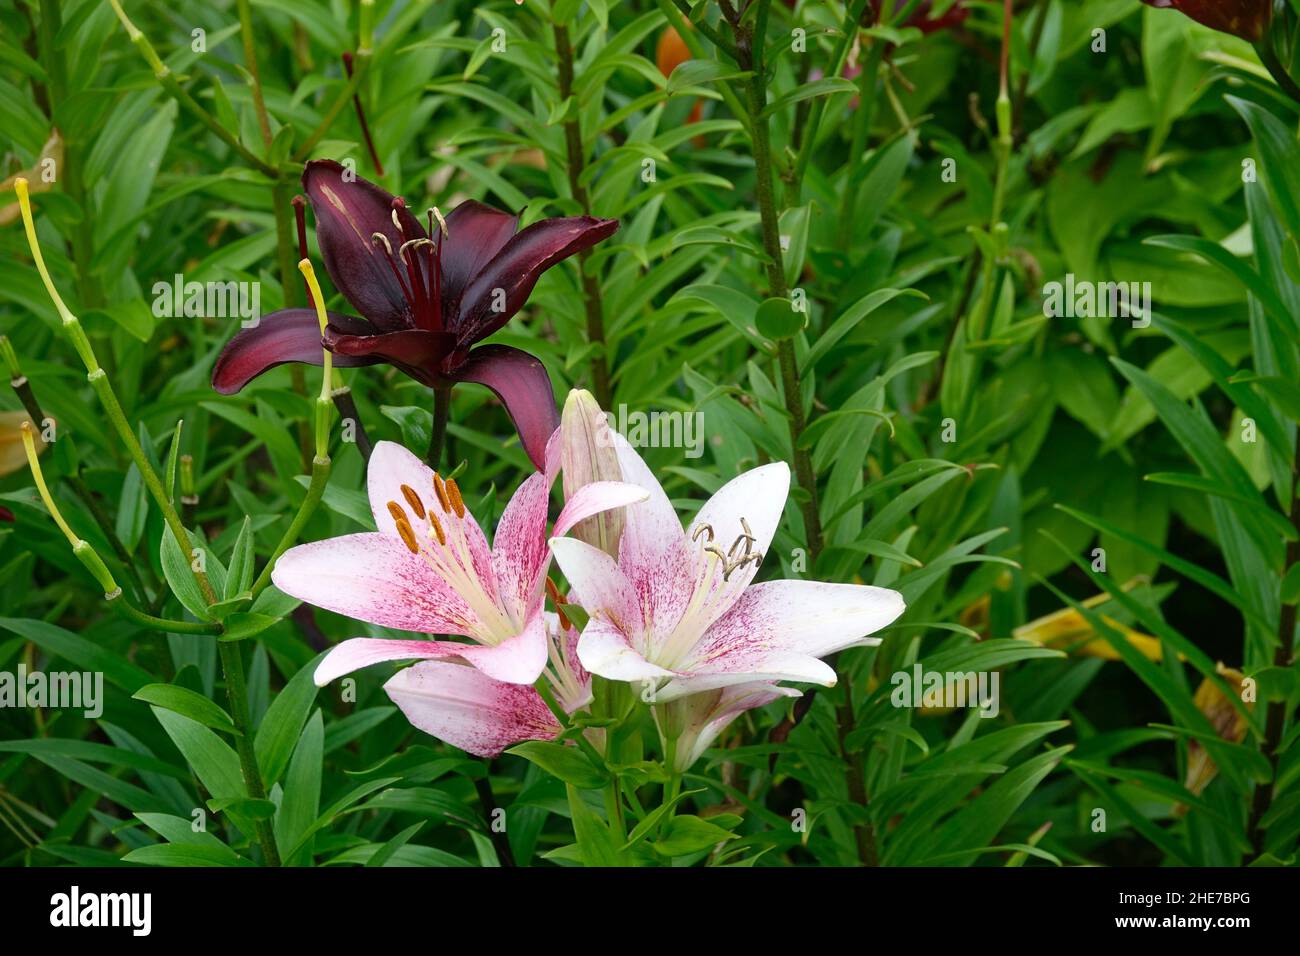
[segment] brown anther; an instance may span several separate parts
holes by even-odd
[[[704,523],[696,527],[691,536],[692,541],[698,541],[702,532],[707,534],[707,541],[712,542],[714,538],[714,533],[711,525]]]
[[[435,472],[433,476],[433,482],[435,491],[441,507],[444,513],[448,513],[451,509],[446,490],[445,484],[439,474]]]
[[[724,570],[729,562],[728,556],[716,546],[710,545],[703,548],[704,552],[714,554],[724,566]]]
[[[401,538],[410,552],[413,554],[418,554],[420,550],[415,534],[408,521],[403,518],[396,521],[396,528]]]
[[[446,546],[446,536],[441,524],[436,514],[431,509],[427,514],[432,529],[440,545]]]
[[[398,250],[399,256],[404,256],[407,250],[411,248],[419,248],[426,245],[431,247],[435,245],[432,240],[425,238],[416,238],[402,243]]]
[[[426,510],[422,501],[414,489],[404,483],[400,487],[400,491],[418,518],[424,519],[426,515]]]
[[[376,242],[376,241],[384,246],[388,255],[392,256],[392,246],[387,236],[380,232],[374,232],[371,236],[372,243]]]
[[[405,512],[399,504],[394,501],[387,502],[387,508],[390,514],[396,522],[403,522],[408,520]]]
[[[547,576],[545,583],[546,591],[556,605],[567,603],[567,598],[560,594],[557,587],[552,579]]]
[[[463,519],[465,515],[466,511],[462,498],[457,485],[454,479],[447,479],[445,483],[446,490],[452,506],[458,518]]]
[[[556,607],[556,613],[561,629],[565,631],[570,630],[573,626],[558,604]]]

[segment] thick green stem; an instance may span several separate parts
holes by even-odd
[[[595,346],[590,362],[594,393],[601,407],[609,409],[612,397],[605,335],[602,293],[598,277],[592,274],[589,266],[592,252],[584,248],[577,256],[586,316],[586,330],[589,343]],[[566,170],[571,193],[585,215],[590,216],[592,212],[589,194],[582,180],[585,163],[580,124],[575,104],[570,110],[571,116],[563,122],[566,147]],[[558,83],[561,100],[568,100],[573,94],[574,72],[574,54],[567,26],[557,23],[553,25],[558,64]]]
[[[434,387],[434,404],[429,445],[426,455],[426,463],[434,470],[439,469],[446,434],[451,398],[451,386]]]
[[[141,611],[130,604],[119,591],[116,595],[106,595],[107,602],[125,618],[140,626],[153,630],[180,634],[203,635],[218,635],[222,633],[221,625],[214,622],[199,622],[165,619]]]
[[[235,738],[236,746],[246,790],[250,799],[266,800],[266,792],[256,758],[253,736],[248,723],[246,678],[240,642],[218,641],[218,647],[226,682],[227,696],[231,718],[238,733]],[[254,821],[255,836],[267,865],[279,867],[281,863],[270,819],[259,818]]]
[[[256,57],[250,0],[237,0],[237,5],[246,67],[251,77],[251,92],[260,132],[265,146],[269,148],[272,141],[272,134],[264,99],[258,62]]]
[[[1263,752],[1273,770],[1269,782],[1256,787],[1249,817],[1247,832],[1256,856],[1263,854],[1265,841],[1260,823],[1271,807],[1275,793],[1281,755],[1280,746],[1283,739],[1287,715],[1287,706],[1285,700],[1270,701],[1267,709]],[[1278,645],[1274,653],[1273,666],[1280,669],[1290,668],[1292,663],[1297,615],[1297,603],[1289,602],[1282,605],[1279,618]],[[1293,527],[1300,533],[1300,464],[1300,433],[1297,433],[1292,472],[1291,503],[1288,517]],[[1283,578],[1300,562],[1300,535],[1287,543]]]
[[[756,34],[743,24],[738,32],[737,43],[741,68],[751,72],[746,84],[756,175],[756,187],[770,296],[785,299],[789,293],[785,277],[775,193],[768,119],[763,114],[767,101],[766,79],[761,59],[762,31]],[[810,452],[799,444],[806,423],[794,343],[792,339],[783,339],[778,344],[778,367],[784,393],[796,480],[804,493],[800,506],[808,549],[815,562],[823,547],[818,492]],[[760,28],[765,25],[768,0],[757,0],[760,6],[756,21]]]

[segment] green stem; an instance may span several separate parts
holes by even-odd
[[[854,711],[852,681],[846,681],[844,688],[845,701],[837,706],[837,733],[842,755],[847,758],[846,780],[848,787],[850,801],[866,808],[869,800],[866,788],[866,770],[862,749],[846,754],[846,743],[848,732],[855,726],[856,718]],[[878,866],[878,854],[874,824],[868,820],[854,825],[853,829],[858,859],[864,866]]]
[[[1263,854],[1265,842],[1260,823],[1272,806],[1281,757],[1280,746],[1283,739],[1287,714],[1286,700],[1272,700],[1267,707],[1263,752],[1273,770],[1269,782],[1256,786],[1249,817],[1247,832],[1256,856]],[[1297,616],[1297,603],[1289,602],[1282,605],[1279,618],[1278,645],[1274,653],[1273,666],[1280,669],[1292,667]],[[1292,526],[1300,531],[1300,432],[1296,437],[1292,471],[1291,503],[1288,516]],[[1300,563],[1300,534],[1297,539],[1287,542],[1284,578]]]
[[[601,408],[611,408],[612,396],[605,335],[603,302],[599,278],[592,273],[589,267],[592,254],[590,249],[583,249],[577,256],[586,316],[587,341],[595,346],[590,361],[594,393]],[[570,112],[574,115],[563,123],[566,147],[566,170],[571,193],[584,214],[590,216],[592,212],[590,196],[582,180],[585,161],[580,124],[575,106]],[[558,64],[558,84],[561,101],[567,100],[573,95],[574,73],[574,54],[567,26],[556,22],[553,28]]]
[[[674,0],[656,0],[657,5],[667,21],[676,31],[691,52],[692,58],[701,60],[708,59],[706,51],[696,35],[696,31],[691,28],[689,19],[679,11],[684,4],[677,0],[678,5],[674,7]],[[730,81],[722,81],[716,84],[716,88],[734,116],[743,124],[748,123],[748,114],[740,98],[733,89]],[[735,47],[713,29],[701,32],[733,60],[737,57]],[[720,45],[718,39],[723,40]]]
[[[240,642],[218,641],[218,648],[226,681],[227,697],[231,717],[237,731],[235,741],[245,787],[249,797],[254,800],[266,800],[266,792],[258,764],[248,720],[246,680]],[[281,862],[270,819],[259,818],[254,820],[255,836],[268,866],[279,867]]]
[[[147,590],[137,567],[116,532],[115,526],[83,479],[79,470],[68,475],[66,480],[74,493],[84,504],[127,573],[135,598],[142,603],[147,602]],[[10,383],[36,429],[44,427],[47,417],[36,396],[27,377],[21,373],[16,364],[17,359],[6,339],[4,344],[14,363],[11,371],[15,373]],[[74,451],[73,460],[79,460]]]
[[[838,222],[839,248],[847,253],[850,247],[856,202],[860,187],[862,161],[874,116],[877,97],[877,78],[885,44],[877,39],[872,45],[865,64],[858,78],[859,102],[857,113],[854,119],[853,133]]]
[[[245,60],[251,79],[251,92],[260,132],[265,146],[269,149],[272,142],[272,136],[260,78],[260,71],[255,50],[251,8],[249,0],[237,0],[237,6]]]
[[[218,635],[222,633],[222,626],[214,622],[199,622],[165,619],[146,613],[132,606],[118,590],[118,595],[105,597],[109,604],[130,621],[148,629],[180,634],[205,635]]]
[[[371,51],[358,49],[353,59],[353,72],[324,114],[321,121],[294,155],[295,162],[302,162],[309,158],[316,146],[329,131],[337,117],[355,96],[368,72],[371,60]]]
[[[434,404],[429,445],[426,455],[426,462],[431,469],[438,470],[440,463],[445,439],[450,407],[451,386],[434,387]]]
[[[690,19],[691,7],[687,0],[671,0],[681,18],[690,24],[733,60],[737,59],[737,48],[724,35],[702,19],[697,22]],[[689,31],[690,27],[683,30],[680,24],[673,24],[685,41],[685,32]]]
[[[737,43],[741,68],[751,72],[746,84],[756,175],[756,186],[770,295],[777,298],[788,297],[773,176],[769,124],[767,117],[762,115],[767,103],[767,93],[764,66],[761,60],[762,30],[770,0],[754,0],[760,4],[755,21],[757,34],[743,23],[738,32]],[[793,339],[783,339],[778,344],[778,368],[782,383],[796,478],[805,495],[800,505],[809,552],[814,561],[821,554],[823,543],[816,478],[809,451],[798,444],[805,426],[802,393]]]
[[[310,481],[304,499],[285,533],[280,540],[267,563],[252,586],[251,593],[253,601],[270,585],[272,572],[279,557],[295,543],[301,531],[321,500],[328,481],[332,465],[330,457],[317,457],[313,460]]]
[[[87,377],[112,425],[141,474],[147,489],[157,504],[165,522],[181,549],[183,555],[190,556],[193,545],[168,494],[130,426],[103,369],[95,368]],[[216,603],[216,595],[205,572],[193,569],[191,564],[192,573],[207,603]]]
[[[236,135],[227,129],[195,100],[179,83],[172,72],[160,58],[147,38],[126,16],[117,0],[109,0],[125,28],[131,41],[140,52],[153,71],[156,79],[168,94],[204,124],[210,131],[234,150],[244,161],[270,179],[277,179],[279,174],[277,170],[252,152],[240,142]]]
[[[1262,63],[1285,94],[1296,102],[1300,102],[1300,87],[1287,71],[1279,59],[1271,44],[1265,39],[1255,44],[1255,49]]]
[[[564,732],[572,728],[572,722],[569,716],[558,703],[547,679],[544,675],[536,681],[533,686],[549,709]],[[604,759],[586,737],[585,733],[578,733],[572,738],[576,744],[592,762],[597,769],[604,770],[606,766]]]
[[[813,102],[802,141],[790,177],[791,187],[790,194],[799,199],[804,177],[818,138],[819,131],[826,109],[827,97],[819,97]],[[840,76],[846,63],[853,39],[857,33],[857,27],[867,0],[856,0],[846,11],[841,35],[832,58],[832,69],[828,76]],[[872,47],[881,46],[877,40]]]

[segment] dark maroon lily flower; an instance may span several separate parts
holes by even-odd
[[[15,521],[15,517],[12,511],[3,506],[0,506],[0,521],[13,522]]]
[[[1149,5],[1158,8],[1172,8],[1214,30],[1231,34],[1252,43],[1258,43],[1263,37],[1270,23],[1272,15],[1272,0],[1142,0]]]
[[[322,345],[333,353],[334,364],[343,367],[389,364],[432,388],[445,389],[461,381],[488,386],[506,406],[532,463],[543,468],[545,443],[559,423],[549,376],[540,360],[525,351],[499,344],[473,346],[502,327],[522,308],[544,270],[612,235],[619,228],[617,220],[583,217],[543,219],[517,232],[518,217],[475,201],[466,201],[436,223],[434,209],[427,214],[427,231],[400,199],[358,176],[344,180],[344,167],[333,161],[308,162],[302,181],[316,217],[318,239],[327,272],[361,318],[331,312],[323,338],[313,308],[286,309],[264,316],[257,326],[237,332],[216,361],[211,382],[217,391],[230,395],[269,368],[288,362],[322,364]]]

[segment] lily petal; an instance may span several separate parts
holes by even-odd
[[[546,542],[546,530],[549,490],[549,484],[544,474],[536,471],[519,486],[504,511],[495,531],[491,560],[503,600],[514,600],[517,614],[533,608],[541,599],[542,577],[550,557]]]
[[[700,548],[690,544],[682,528],[681,521],[657,479],[631,445],[615,431],[611,431],[624,481],[646,489],[648,496],[645,501],[628,507],[625,512],[625,526],[620,539],[618,564],[640,597],[646,620],[652,622],[656,639],[664,639],[674,630],[689,602],[694,586],[695,565],[693,554]]]
[[[516,428],[525,451],[536,468],[546,470],[546,444],[560,423],[549,375],[540,360],[526,352],[509,346],[493,344],[472,349],[463,365],[449,373],[450,378],[484,385],[491,389],[503,403]]]
[[[745,553],[747,543],[750,554],[763,555],[769,547],[779,524],[789,490],[790,472],[786,462],[778,461],[752,469],[727,482],[701,507],[686,536],[693,541],[699,528],[702,540],[710,535],[712,544],[735,560]],[[759,561],[749,561],[736,566],[727,575],[715,555],[700,551],[698,560],[707,562],[712,570],[711,587],[720,593],[711,604],[715,620],[729,608],[757,574]],[[742,518],[747,523],[753,540],[747,542],[740,540],[745,533]],[[702,626],[713,623],[708,619]]]
[[[494,646],[427,640],[402,640],[359,638],[348,640],[334,647],[318,665],[313,677],[317,686],[322,686],[353,671],[385,661],[420,659],[457,659],[475,667],[491,678],[513,684],[532,684],[544,668],[547,656],[546,637],[542,615],[538,612],[518,636]]]
[[[457,656],[460,650],[472,646],[442,641],[353,638],[337,645],[322,659],[313,675],[316,686],[323,686],[342,676],[375,664],[398,660],[418,660],[444,658]]]
[[[304,189],[312,205],[317,224],[317,235],[325,265],[336,286],[360,314],[386,332],[413,327],[413,319],[401,285],[387,259],[385,250],[371,239],[374,233],[385,235],[394,253],[407,240],[427,237],[426,231],[403,205],[398,212],[403,230],[398,230],[393,221],[393,196],[378,186],[350,173],[350,179],[344,180],[345,168],[333,160],[318,160],[307,163],[302,179]]]
[[[467,285],[461,297],[461,305],[455,331],[464,345],[482,340],[500,328],[522,308],[542,273],[552,266],[612,235],[619,227],[618,220],[583,217],[545,219],[534,223],[514,235]],[[501,304],[497,289],[504,291],[504,309],[493,309],[494,304]]]
[[[375,334],[373,329],[367,329],[363,335],[351,334],[330,324],[325,331],[324,342],[335,356],[368,358],[373,362],[383,362],[397,366],[409,375],[424,384],[432,386],[439,378],[439,371],[445,359],[455,347],[454,337],[447,333],[415,329]]]
[[[607,553],[578,539],[553,537],[550,541],[550,549],[566,578],[576,601],[592,619],[599,619],[609,622],[635,639],[641,640],[642,611],[636,590],[620,568]]]
[[[578,642],[577,653],[583,668],[589,672],[609,679],[630,682],[650,681],[675,677],[674,673],[649,662],[629,644],[623,633],[612,625],[593,619],[584,628]]]
[[[277,587],[289,595],[314,605],[354,619],[393,628],[426,633],[469,635],[479,620],[458,594],[418,556],[411,554],[397,536],[380,533],[360,533],[294,547],[278,559],[271,578]]]
[[[378,530],[396,541],[399,537],[395,519],[389,508],[389,501],[399,505],[404,511],[419,541],[427,538],[430,525],[427,516],[431,509],[437,509],[444,527],[455,521],[463,532],[478,577],[488,597],[496,595],[497,587],[489,546],[484,534],[474,517],[467,509],[461,518],[442,512],[434,487],[433,472],[422,460],[400,444],[389,441],[379,441],[373,448],[367,471],[367,489],[370,507]],[[423,518],[411,504],[403,487],[410,489],[417,496],[426,514]]]
[[[511,745],[526,740],[553,740],[562,730],[540,695],[531,687],[494,680],[472,667],[441,661],[427,661],[401,670],[383,686],[387,694],[415,727],[447,743],[480,757],[496,757]]]
[[[906,608],[899,592],[872,586],[781,580],[751,586],[705,634],[681,668],[685,676],[658,693],[663,701],[710,688],[722,687],[754,680],[792,680],[835,685],[834,671],[818,659],[853,645],[880,643],[869,635],[893,622]]]
[[[224,347],[214,366],[211,385],[221,394],[232,394],[241,390],[249,381],[276,366],[289,362],[295,362],[321,366],[323,361],[323,345],[316,312],[311,309],[294,308],[281,310],[262,316],[257,325],[239,330]],[[368,325],[352,317],[336,313],[328,313],[330,325],[353,334],[368,335],[374,331]],[[357,367],[375,364],[376,359],[363,356],[338,356],[333,364],[342,367]]]
[[[441,268],[441,289],[444,315],[456,315],[459,308],[462,293],[472,280],[505,245],[516,232],[518,225],[518,217],[474,200],[467,200],[459,205],[446,216],[447,233],[440,250]]]
[[[589,517],[617,508],[639,503],[648,499],[650,493],[642,487],[621,481],[597,481],[581,486],[568,500],[558,516],[552,531],[553,536],[561,536],[567,533],[573,526]]]

